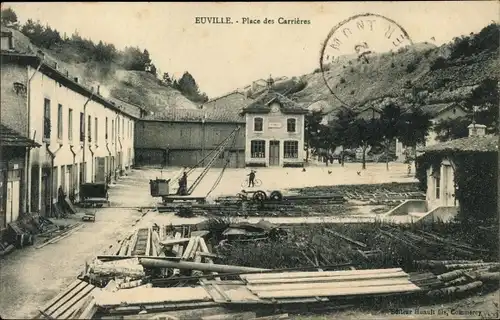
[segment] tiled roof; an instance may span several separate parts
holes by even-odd
[[[277,92],[270,90],[268,90],[254,101],[254,102],[244,108],[243,112],[252,112],[265,113],[270,112],[270,105],[274,102],[278,102],[281,106],[281,111],[284,113],[293,113],[304,114],[308,113],[308,109],[301,106],[296,102]]]
[[[201,109],[170,109],[147,116],[143,120],[158,121],[193,122],[199,122],[204,118],[206,122],[231,123],[243,123],[246,121],[241,113],[242,113],[243,108],[253,101],[253,100],[246,97],[243,93],[237,92],[231,92],[229,94],[210,100],[203,104]]]
[[[16,131],[0,123],[0,145],[4,146],[8,146],[31,147],[39,147],[40,145],[34,141],[25,137]]]
[[[168,109],[161,112],[146,116],[143,120],[150,121],[160,121],[183,122],[201,122],[204,118],[206,122],[231,123],[244,123],[244,118],[240,116],[238,110],[230,112],[227,110],[212,109],[208,110],[200,109]]]
[[[453,106],[461,107],[458,103],[454,102],[451,102],[447,103],[442,103],[425,105],[420,108],[425,112],[430,114],[433,116],[435,116]]]
[[[425,152],[448,152],[452,153],[461,152],[498,152],[499,136],[493,135],[487,135],[483,136],[474,136],[468,137],[452,140],[437,144],[429,146],[424,149]]]

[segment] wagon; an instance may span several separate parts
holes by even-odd
[[[108,197],[108,189],[106,183],[85,183],[80,186],[81,201],[80,205],[84,207],[101,207],[105,204],[110,205]]]

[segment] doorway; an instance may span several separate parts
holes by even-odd
[[[16,221],[19,216],[20,206],[20,180],[12,180],[7,182],[7,186],[6,209],[6,224]]]
[[[443,201],[443,206],[455,206],[455,191],[454,180],[453,169],[451,165],[443,164],[442,171],[443,169],[443,175],[442,179],[443,187],[443,196],[442,203]]]
[[[40,210],[42,216],[48,217],[50,216],[50,212],[51,206],[50,208],[51,200],[51,173],[50,175],[51,169],[49,168],[43,168],[42,171],[41,195],[41,206]]]
[[[272,141],[270,141],[269,150],[269,166],[279,166],[280,164],[280,142],[276,140]]]

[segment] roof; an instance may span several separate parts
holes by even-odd
[[[208,101],[202,105],[202,110],[205,110],[209,115],[212,114],[226,113],[226,118],[227,118],[234,122],[246,122],[242,114],[243,109],[254,101],[254,100],[246,96],[246,94],[240,92],[234,91],[223,96],[212,99]]]
[[[436,116],[454,106],[457,107],[462,108],[458,103],[454,102],[449,102],[447,103],[442,103],[425,105],[421,107],[422,111],[426,112],[435,117]]]
[[[34,141],[25,137],[16,131],[0,123],[0,145],[5,146],[31,147],[40,147],[40,145]]]
[[[437,144],[429,146],[423,149],[426,152],[439,152],[443,153],[445,152],[454,153],[481,152],[498,152],[498,148],[499,136],[495,135],[487,135],[483,136],[473,136],[452,140]]]
[[[271,111],[270,106],[273,102],[278,102],[281,107],[281,112],[285,113],[294,114],[306,114],[310,111],[308,109],[301,106],[294,101],[279,93],[272,90],[267,90],[266,92],[256,99],[249,105],[243,109],[243,113],[267,113]]]
[[[243,123],[245,122],[243,117],[241,117],[238,110],[229,111],[224,109],[212,108],[214,109],[169,109],[146,116],[140,120],[151,121],[182,122],[200,122],[204,119],[207,123]]]
[[[92,99],[92,100],[102,104],[106,107],[128,116],[135,117],[134,115],[123,110],[104,97],[95,93],[90,89],[72,79],[53,66],[36,55],[1,51],[1,59],[2,63],[7,62],[15,62],[30,65],[36,69],[40,64],[40,71],[46,75],[66,86],[70,89]]]

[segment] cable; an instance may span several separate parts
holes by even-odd
[[[191,174],[195,169],[199,167],[201,163],[202,163],[212,154],[225,142],[229,139],[231,135],[237,128],[236,128],[228,136],[217,145],[216,144],[216,148],[211,151],[205,156],[196,164],[187,171],[187,175]]]
[[[227,138],[223,140],[223,141],[217,149],[215,154],[204,169],[196,179],[188,190],[188,194],[191,194],[192,192],[198,185],[204,177],[212,165],[219,156],[221,152],[225,149],[226,145],[231,137],[231,136],[235,137],[237,132],[240,130],[240,127],[236,127]]]
[[[230,161],[230,156],[227,157],[226,162],[223,167],[220,174],[219,175],[214,184],[207,194],[206,197],[208,197],[211,193],[219,184],[221,180],[225,170],[227,167]],[[233,140],[231,145],[231,149],[235,147],[234,146],[236,141],[236,135],[237,137],[236,133],[233,137]]]

